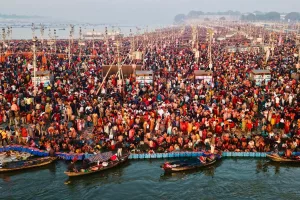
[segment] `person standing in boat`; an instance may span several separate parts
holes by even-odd
[[[122,157],[122,153],[123,143],[123,136],[121,135],[119,136],[118,137],[118,141],[115,146],[117,150],[117,155],[118,157]]]

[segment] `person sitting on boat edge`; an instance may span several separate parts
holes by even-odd
[[[6,158],[11,157],[11,151],[10,150],[6,152],[5,155]]]
[[[55,157],[55,151],[52,147],[51,145],[51,148],[49,152],[49,156],[51,157]]]
[[[76,169],[75,162],[77,161],[77,157],[76,157],[74,158],[73,158],[67,169],[68,169],[68,172],[78,172],[77,167]]]
[[[68,172],[77,172],[78,170],[76,168],[75,163],[76,162],[72,161],[71,162],[68,167],[68,169],[67,167]]]
[[[117,154],[115,154],[111,156],[110,159],[112,161],[118,161],[118,159]]]
[[[90,167],[90,161],[88,159],[84,159],[82,165],[82,169],[86,170],[87,169]]]
[[[202,156],[200,156],[199,159],[202,164],[205,164],[206,162],[206,157]]]
[[[287,158],[291,158],[292,154],[292,152],[291,148],[288,147],[290,146],[288,146],[285,151],[285,157]]]

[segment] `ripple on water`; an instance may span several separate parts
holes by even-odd
[[[127,164],[121,167],[92,175],[73,179],[68,179],[63,172],[67,166],[64,162],[59,161],[53,167],[34,170],[29,170],[24,173],[16,173],[0,176],[1,198],[8,199],[102,199],[107,199],[111,200],[118,199],[156,200],[191,199],[228,199],[232,200],[247,199],[300,199],[300,194],[298,190],[298,182],[300,179],[300,168],[287,166],[269,165],[266,160],[252,159],[225,159],[216,165],[206,169],[188,172],[165,175],[160,167],[164,160],[142,161],[131,161]],[[65,182],[71,182],[66,185]]]

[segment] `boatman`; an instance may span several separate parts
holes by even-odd
[[[117,155],[119,158],[122,157],[122,145],[123,147],[122,142],[118,141],[116,144],[117,151]]]
[[[202,156],[200,156],[199,159],[202,164],[205,164],[206,162],[206,157]]]
[[[292,151],[289,145],[288,145],[286,149],[285,154],[286,158],[291,158],[292,152]]]
[[[122,153],[123,143],[123,136],[121,135],[118,136],[118,141],[115,146],[117,149],[117,155],[119,158],[122,157]]]

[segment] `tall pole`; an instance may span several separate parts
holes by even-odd
[[[10,27],[10,40],[12,40],[12,27]]]
[[[80,26],[79,33],[79,43],[78,44],[80,49],[78,50],[80,50],[79,55],[80,60],[81,58],[81,46],[82,34],[82,30]]]
[[[131,53],[133,54],[135,50],[135,44],[134,37],[132,33],[132,30],[130,28],[131,45]]]
[[[296,41],[298,46],[298,66],[300,66],[300,35],[299,33],[296,37]]]
[[[273,33],[271,33],[270,35],[271,49],[271,53],[273,54],[271,54],[273,58],[274,54],[274,42]]]
[[[299,42],[298,55],[298,65],[300,65],[300,39],[299,37]]]
[[[2,46],[0,44],[0,64],[2,61]]]
[[[71,43],[72,31],[70,31],[69,40],[69,45],[68,54],[69,64],[69,68],[71,65]]]
[[[33,85],[34,83],[34,88],[35,90],[37,85],[35,84],[37,83],[36,76],[36,45],[37,39],[34,35],[34,32],[33,34],[33,41],[32,39],[33,45],[33,61],[34,75],[34,80]]]
[[[105,27],[105,37],[107,48],[107,52],[109,48],[108,34],[108,29],[109,28]]]
[[[7,42],[8,44],[7,45],[9,50],[10,46],[10,27],[7,27]]]
[[[119,82],[118,82],[120,94],[122,91],[122,87],[123,81],[121,79],[122,72],[120,63],[120,59],[119,44],[119,40],[117,40],[117,58],[118,56],[117,60],[118,70],[118,74]]]
[[[44,36],[44,30],[45,28],[43,24],[41,24],[40,33],[41,31],[41,42],[43,48]]]
[[[31,26],[33,38],[35,37],[35,25],[36,24],[32,23],[32,28]]]
[[[71,30],[71,38],[70,38],[73,45],[73,39],[74,29],[74,25],[71,24],[70,26]]]
[[[213,31],[212,29],[208,29],[209,39],[208,53],[209,63],[209,67],[211,71],[212,68],[212,51],[211,53],[212,49],[212,45]]]
[[[52,53],[52,40],[51,31],[49,27],[49,33],[48,34],[49,38],[49,42],[48,42],[50,45],[50,53]]]
[[[56,29],[54,29],[54,43],[55,53],[55,55],[57,51],[56,40],[56,36],[57,38],[56,33]]]
[[[6,35],[5,28],[3,28],[2,31],[2,41],[3,47],[3,51],[5,51],[5,45]]]
[[[3,49],[3,54],[5,54],[5,30],[3,27],[2,32],[2,49],[0,49],[0,58],[2,55],[2,51]]]
[[[300,39],[299,37],[299,41],[298,54],[298,65],[300,65]]]
[[[94,30],[93,28],[92,35],[92,46],[93,52],[91,53],[94,53],[94,47],[95,49],[94,42]]]

